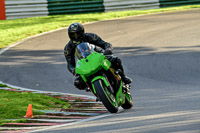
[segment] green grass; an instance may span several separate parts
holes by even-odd
[[[44,114],[36,110],[43,110],[54,109],[67,108],[69,105],[70,104],[59,99],[55,98],[45,95],[41,94],[37,94],[28,92],[16,92],[5,90],[0,90],[0,124],[4,122],[5,122],[6,119],[23,119],[26,114],[27,108],[29,104],[32,104],[33,115]]]
[[[91,13],[87,14],[67,15],[58,15],[42,17],[27,18],[23,19],[8,20],[4,20],[0,21],[0,49],[6,47],[11,44],[28,37],[31,36],[48,31],[54,30],[62,27],[66,27],[70,25],[71,23],[76,22],[83,23],[96,21],[103,20],[107,20],[109,19],[122,17],[131,16],[143,14],[158,13],[163,12],[174,11],[191,9],[196,8],[200,8],[200,5],[190,5],[188,6],[172,7],[166,8],[147,10],[142,10],[122,11],[115,12],[101,13]]]
[[[1,84],[0,83],[0,87],[9,87],[7,85]]]

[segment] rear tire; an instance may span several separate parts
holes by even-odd
[[[116,113],[118,110],[118,105],[114,95],[111,93],[110,93],[108,89],[102,80],[98,80],[94,82],[94,84],[96,91],[97,95],[100,99],[104,105],[110,113]]]

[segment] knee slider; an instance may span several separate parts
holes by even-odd
[[[74,85],[77,86],[80,84],[80,80],[76,79],[75,78]]]

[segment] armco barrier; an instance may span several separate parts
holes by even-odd
[[[75,14],[79,13],[96,12],[104,12],[103,0],[5,0],[6,15],[6,19],[10,19],[23,18],[30,17],[43,16],[59,14],[68,14],[72,13]]]
[[[23,18],[30,17],[43,16],[47,16],[48,14],[48,10],[47,6],[48,6],[47,0],[5,0],[6,14],[6,19],[10,19]]]
[[[104,0],[105,12],[111,11],[126,10],[131,10],[146,9],[152,9],[159,8],[159,0]]]
[[[97,12],[104,12],[103,0],[48,0],[48,7],[49,13],[50,15],[61,14],[75,14],[80,13]]]
[[[161,0],[159,1],[160,3],[160,7],[168,7],[172,6],[185,5],[196,4],[200,4],[200,0]]]
[[[45,16],[49,15],[66,14],[88,13],[89,12],[107,12],[111,11],[128,10],[152,9],[163,7],[176,6],[183,5],[196,4],[200,4],[200,0],[0,0],[0,20],[9,19],[24,18],[28,17]]]

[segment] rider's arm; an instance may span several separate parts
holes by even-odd
[[[74,52],[72,51],[74,51],[70,42],[65,46],[64,51],[64,53],[67,63],[68,70],[73,74],[75,67],[75,63]]]
[[[100,47],[104,49],[104,50],[108,49],[113,50],[113,48],[111,44],[107,42],[106,42],[103,40],[97,35],[93,33],[85,33],[85,36],[88,42],[95,45]]]

